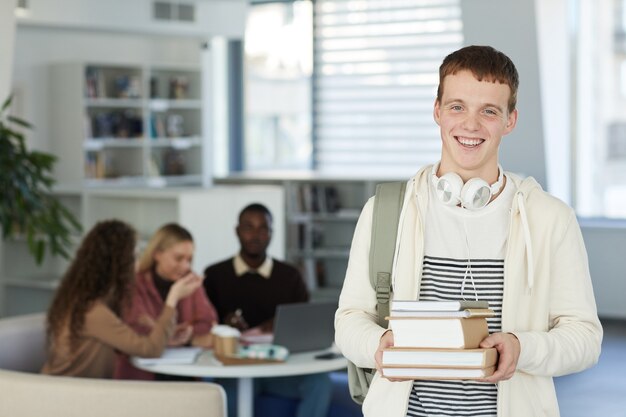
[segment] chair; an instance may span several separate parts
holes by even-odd
[[[45,314],[41,313],[26,315],[2,319],[0,321],[0,341],[0,369],[28,372],[39,372],[44,363],[46,358],[45,339]]]
[[[45,361],[45,314],[33,314],[0,320],[0,390],[2,397],[0,404],[0,416],[23,417],[39,416],[56,417],[82,417],[87,415],[91,417],[134,417],[146,415],[152,417],[170,417],[180,415],[188,417],[226,417],[226,397],[222,387],[214,383],[128,381],[52,376],[37,374]]]
[[[52,376],[11,371],[0,370],[0,390],[3,398],[0,402],[0,416],[23,417],[41,416],[54,417],[111,417],[135,417],[139,416],[168,417],[183,415],[187,417],[226,417],[226,400],[224,391],[221,386],[212,383],[188,382],[125,381]]]

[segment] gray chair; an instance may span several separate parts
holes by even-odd
[[[169,417],[181,415],[188,417],[226,417],[226,397],[222,386],[213,383],[187,382],[120,381],[114,380],[52,376],[37,374],[45,361],[45,314],[33,314],[0,320],[0,391],[2,399],[0,403],[0,416],[23,417],[41,416],[54,417],[127,417],[147,416],[154,417]]]
[[[45,314],[41,313],[26,315],[0,319],[0,368],[2,369],[26,372],[39,372],[44,363],[46,358],[45,343]]]

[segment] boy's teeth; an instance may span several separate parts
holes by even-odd
[[[481,143],[481,140],[479,139],[462,138],[458,138],[459,142],[463,145],[470,146],[475,146]]]

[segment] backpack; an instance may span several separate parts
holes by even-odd
[[[382,328],[387,328],[387,322],[386,318],[389,314],[389,302],[392,294],[391,279],[391,272],[395,247],[398,224],[404,198],[406,182],[381,183],[377,185],[374,203],[370,250],[369,259],[370,282],[376,293],[377,301],[378,323]],[[348,362],[348,377],[349,389],[352,399],[362,405],[376,370],[367,368],[359,368],[353,362]]]

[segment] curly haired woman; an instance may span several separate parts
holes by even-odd
[[[140,335],[122,321],[120,315],[123,307],[129,300],[134,280],[134,253],[136,234],[132,227],[121,221],[111,220],[97,223],[85,237],[62,280],[47,315],[48,358],[42,370],[44,374],[104,378],[112,376],[115,360],[115,350],[144,357],[159,357],[175,329],[176,307],[181,300],[200,288],[202,281],[197,275],[189,275],[177,281],[169,290],[164,305],[149,334]]]
[[[187,229],[175,223],[169,223],[158,229],[150,239],[138,262],[134,294],[123,315],[124,321],[140,334],[147,334],[153,329],[171,287],[185,277],[193,275],[201,279],[191,268],[195,248],[192,235]],[[208,348],[212,346],[211,328],[217,320],[217,314],[203,288],[199,288],[177,306],[177,325],[175,333],[170,339],[168,345],[175,346],[188,344]],[[119,355],[114,374],[115,379],[141,379],[145,380],[162,379],[162,377],[133,367],[127,355]]]

